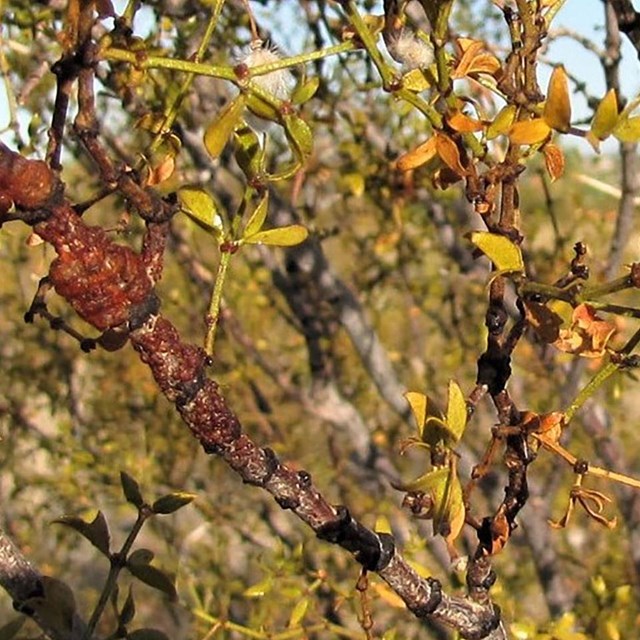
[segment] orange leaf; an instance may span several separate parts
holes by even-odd
[[[548,137],[551,132],[551,128],[543,118],[536,118],[531,120],[517,122],[512,125],[509,131],[509,137],[512,143],[523,145],[532,145],[541,143]]]
[[[435,137],[437,153],[446,166],[450,168],[455,173],[460,176],[465,176],[468,172],[463,166],[461,162],[461,158],[459,149],[455,142],[447,135],[443,133],[436,133]]]
[[[549,143],[544,146],[542,150],[544,155],[545,163],[546,168],[552,182],[553,182],[564,174],[565,162],[563,151],[557,145]]]
[[[553,71],[550,79],[547,94],[547,100],[544,107],[543,116],[546,123],[552,128],[564,133],[570,128],[571,114],[571,107],[567,74],[562,66],[558,66]]]
[[[452,129],[461,133],[471,133],[479,131],[483,129],[483,124],[479,121],[468,116],[461,111],[457,111],[447,118],[447,122]]]
[[[481,53],[472,60],[467,71],[467,75],[481,73],[485,73],[491,75],[495,74],[501,67],[501,63],[493,54],[487,53]]]
[[[405,172],[416,168],[425,164],[430,160],[436,156],[436,138],[432,137],[415,148],[400,156],[396,161],[396,166],[398,170]]]
[[[468,74],[474,59],[484,47],[484,43],[481,41],[466,39],[462,39],[457,42],[463,50],[463,53],[451,77],[454,79],[463,77]]]
[[[557,444],[562,434],[562,430],[564,426],[565,413],[556,411],[545,414],[539,416],[540,422],[537,432],[540,434],[544,434],[546,440],[550,441]]]
[[[175,168],[175,158],[171,155],[167,155],[157,166],[153,167],[148,176],[146,182],[150,186],[157,185],[165,181],[173,175]]]

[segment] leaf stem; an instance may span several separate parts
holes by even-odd
[[[195,77],[195,73],[189,73],[182,83],[178,91],[169,103],[166,108],[162,125],[156,134],[151,144],[149,149],[152,154],[161,144],[163,138],[163,134],[169,131],[175,121],[182,103]],[[216,0],[211,13],[206,29],[196,53],[193,58],[194,62],[199,63],[206,52],[218,22],[220,13],[225,0]]]
[[[221,256],[211,297],[209,307],[207,318],[207,332],[205,340],[205,350],[209,357],[213,355],[216,333],[219,322],[223,287],[232,253],[230,250],[221,250]]]
[[[605,381],[618,370],[624,367],[624,360],[618,362],[610,362],[598,371],[582,390],[578,394],[572,403],[565,412],[565,425],[569,423],[575,414]],[[640,341],[640,328],[619,352],[620,355],[630,355]]]

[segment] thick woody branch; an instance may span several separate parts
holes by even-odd
[[[69,619],[67,628],[52,622],[46,615],[46,608],[42,608],[46,601],[46,595],[42,574],[29,562],[6,532],[0,528],[0,585],[11,597],[16,610],[32,617],[52,640],[77,640],[83,636],[85,626],[81,619],[75,614]]]
[[[132,345],[149,368],[161,391],[175,406],[181,417],[207,453],[219,455],[248,484],[259,486],[270,493],[282,508],[289,509],[314,530],[318,537],[339,545],[350,552],[365,569],[378,572],[417,617],[439,621],[458,630],[463,638],[473,640],[506,638],[500,622],[500,611],[488,600],[445,597],[437,580],[420,578],[396,550],[392,537],[371,531],[353,519],[346,508],[331,506],[314,485],[309,472],[293,469],[279,461],[272,449],[259,446],[243,433],[238,419],[228,406],[216,382],[207,376],[208,357],[202,348],[184,343],[175,327],[158,313],[158,304],[143,256],[112,242],[100,228],[87,226],[67,201],[59,197],[53,201],[55,175],[48,176],[51,187],[35,194],[30,203],[35,208],[47,206],[45,219],[33,227],[42,238],[53,245],[58,255],[51,268],[50,277],[55,289],[87,322],[102,330],[125,324],[129,328]],[[14,163],[22,163],[27,171],[32,164],[4,147],[0,147],[0,198],[24,204],[30,181],[24,180],[18,189],[6,179]],[[486,593],[493,581],[482,576],[475,588]]]
[[[640,13],[635,8],[631,0],[604,0],[605,4],[610,5],[614,12],[617,20],[620,31],[626,35],[638,53],[640,59]]]

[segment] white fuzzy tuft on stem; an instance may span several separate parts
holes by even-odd
[[[408,70],[427,67],[434,61],[434,54],[431,46],[411,32],[403,29],[400,33],[389,42],[388,47],[389,52],[394,59],[399,62]]]
[[[280,69],[253,78],[253,82],[261,88],[281,100],[288,99],[291,92],[294,78],[288,69]],[[254,40],[249,46],[248,51],[240,57],[239,62],[245,64],[248,68],[253,68],[279,61],[281,57],[276,47],[260,40]]]

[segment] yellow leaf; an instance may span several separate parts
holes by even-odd
[[[616,93],[614,89],[610,89],[605,96],[600,102],[597,107],[590,128],[590,133],[599,140],[604,140],[612,133],[618,120],[618,106]]]
[[[548,143],[542,149],[544,156],[546,168],[552,182],[561,177],[564,172],[565,164],[564,154],[560,148],[556,145]]]
[[[301,243],[308,237],[308,230],[304,227],[300,225],[290,225],[287,226],[261,231],[249,236],[243,238],[242,242],[249,244],[262,244],[276,246],[293,246]]]
[[[617,123],[613,131],[613,135],[622,142],[635,143],[640,141],[640,116],[634,116],[636,117],[623,118]]]
[[[212,159],[218,158],[232,134],[235,127],[240,121],[245,104],[245,97],[241,94],[229,103],[208,126],[204,135],[204,145]]]
[[[419,145],[415,148],[399,157],[396,161],[396,166],[399,171],[405,172],[419,167],[435,157],[436,153],[436,140],[434,136]]]
[[[512,126],[516,113],[516,109],[515,105],[505,105],[498,113],[488,128],[486,134],[487,139],[491,140],[495,138],[499,135],[506,134]]]
[[[467,408],[465,398],[457,382],[452,379],[449,383],[448,401],[446,423],[448,432],[453,436],[454,442],[459,441],[465,429],[467,421]]]
[[[346,187],[351,194],[357,197],[361,197],[364,193],[366,185],[364,176],[361,173],[353,172],[341,176],[340,183]]]
[[[385,515],[380,515],[376,520],[374,527],[374,531],[377,533],[384,533],[391,534],[392,532],[391,526],[388,519]]]
[[[392,607],[405,609],[406,606],[403,600],[388,586],[385,583],[375,582],[373,584],[373,589],[382,600],[388,605]]]
[[[536,118],[531,120],[517,122],[513,124],[509,130],[509,137],[512,143],[522,145],[532,145],[541,143],[548,137],[551,132],[551,128],[543,118]]]
[[[309,605],[309,598],[305,597],[297,602],[290,616],[288,624],[288,628],[294,628],[299,627],[303,619],[307,612]]]
[[[571,107],[567,74],[562,66],[558,66],[553,71],[550,79],[547,94],[547,99],[544,107],[543,118],[550,127],[564,133],[569,129],[571,120]]]
[[[273,581],[272,577],[267,577],[261,581],[247,588],[243,593],[244,596],[250,598],[258,598],[262,597],[271,591],[273,586]]]
[[[421,68],[414,68],[402,76],[402,83],[403,87],[415,93],[419,93],[429,88],[431,85]]]
[[[421,436],[426,419],[427,413],[428,398],[424,393],[410,391],[403,394],[409,404],[416,423],[419,436]]]
[[[468,172],[463,166],[461,162],[460,150],[452,138],[443,133],[436,133],[435,136],[437,153],[441,160],[455,173],[460,176],[465,176]]]
[[[498,234],[487,232],[477,231],[470,234],[470,241],[487,256],[494,264],[497,269],[502,272],[524,272],[524,264],[520,248],[512,241],[506,237]]]

